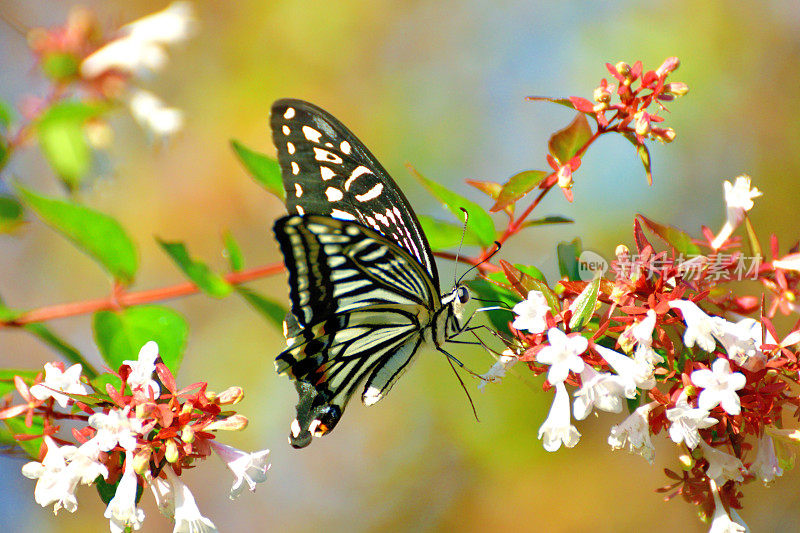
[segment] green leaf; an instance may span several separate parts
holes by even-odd
[[[4,195],[0,195],[0,233],[8,233],[18,227],[23,221],[23,209],[21,204],[15,197]],[[1,165],[2,154],[0,154],[0,163]]]
[[[4,369],[0,369],[0,398],[16,389],[14,382],[14,376],[19,376],[24,382],[30,386],[38,373],[42,372],[42,370],[24,370]]]
[[[638,215],[638,218],[651,230],[677,251],[685,255],[692,256],[696,256],[701,254],[699,247],[693,243],[691,237],[686,233],[680,229],[655,222],[642,215]]]
[[[237,286],[236,291],[260,314],[281,331],[283,327],[283,321],[289,311],[286,307],[263,296],[248,288],[241,286]]]
[[[207,294],[217,298],[221,298],[227,296],[233,289],[231,285],[220,275],[209,268],[205,263],[191,259],[184,244],[177,242],[167,242],[157,238],[157,241],[165,252],[170,256],[191,281]]]
[[[561,216],[547,216],[539,219],[527,220],[522,224],[521,228],[543,225],[559,224],[568,223],[574,223],[574,220]]]
[[[128,284],[132,281],[136,272],[138,260],[134,245],[120,224],[111,217],[82,205],[42,196],[17,184],[15,187],[24,203],[35,211],[43,221],[61,233],[103,266],[117,281]]]
[[[554,133],[551,137],[548,144],[551,155],[562,165],[568,162],[582,149],[592,136],[592,131],[589,123],[584,114],[579,112],[570,124],[565,128]]]
[[[281,175],[281,171],[279,163],[274,159],[248,148],[241,143],[235,140],[231,140],[231,145],[239,159],[253,178],[257,182],[266,190],[276,196],[282,201],[285,199],[285,192]]]
[[[104,399],[106,396],[106,385],[110,384],[115,390],[120,390],[122,383],[121,379],[117,375],[109,373],[104,373],[90,380],[90,382],[94,388],[98,391],[98,395]]]
[[[651,160],[648,147],[643,143],[640,144],[635,134],[628,132],[623,135],[633,144],[644,167],[649,185],[653,185],[653,179],[651,169]]]
[[[418,217],[426,237],[430,245],[433,250],[442,250],[458,246],[461,242],[461,237],[465,227],[456,224],[432,218],[428,216],[423,215]],[[481,243],[477,236],[467,228],[464,238],[464,246],[476,245],[480,245]]]
[[[13,114],[12,107],[4,100],[0,98],[0,130],[6,130],[10,124],[13,118]]]
[[[74,54],[63,52],[54,52],[46,55],[43,59],[41,67],[44,73],[50,78],[56,81],[64,81],[77,75],[79,67],[79,63]]]
[[[499,305],[504,306],[510,309],[520,301],[519,296],[512,290],[497,285],[484,279],[475,279],[467,281],[467,286],[478,298],[497,301],[479,302],[481,306],[492,306]],[[487,317],[495,330],[510,335],[511,333],[508,327],[508,323],[513,320],[514,316],[513,312],[503,309],[486,311]],[[496,273],[504,279],[503,273]]]
[[[74,347],[54,333],[45,324],[39,323],[25,324],[24,329],[30,332],[56,351],[72,364],[81,363],[84,375],[91,379],[97,375],[96,370],[88,362],[80,352]]]
[[[12,434],[21,434],[32,435],[37,434],[42,435],[44,427],[43,420],[40,416],[34,416],[32,422],[31,427],[27,427],[24,421],[24,417],[17,417],[2,420]],[[19,446],[31,457],[38,460],[38,457],[42,442],[42,437],[28,440],[18,441],[12,437],[8,444]]]
[[[240,247],[230,231],[225,231],[223,235],[225,250],[225,255],[228,259],[231,271],[236,272],[241,271],[244,266],[244,258]]]
[[[758,238],[750,220],[749,217],[745,216],[745,225],[749,248],[751,258],[752,257],[757,257],[764,258],[763,251]]]
[[[572,242],[568,243],[562,242],[557,245],[557,253],[560,276],[571,281],[576,281],[580,280],[579,271],[579,257],[582,250],[580,240],[576,238]]]
[[[571,330],[578,330],[583,328],[591,319],[594,312],[598,297],[601,278],[597,276],[593,281],[589,282],[584,289],[576,298],[573,304],[574,311],[569,324]]]
[[[552,172],[537,170],[527,170],[514,175],[504,184],[495,204],[489,211],[494,212],[501,210],[514,203],[536,187]]]
[[[108,107],[89,104],[84,102],[68,101],[55,104],[46,111],[36,124],[36,134],[43,152],[49,163],[65,184],[72,189],[78,186],[89,168],[91,161],[91,151],[82,126],[87,120],[103,113]]]
[[[136,360],[140,349],[149,341],[155,341],[159,347],[159,356],[172,373],[176,374],[180,366],[188,334],[188,326],[183,316],[170,308],[154,305],[134,307],[119,311],[98,311],[93,318],[93,325],[95,340],[104,359],[112,369],[117,369],[126,360]]]
[[[469,216],[468,226],[483,246],[488,247],[494,243],[496,236],[494,222],[488,213],[479,205],[449,190],[437,182],[427,179],[415,170],[411,169],[416,176],[429,191],[435,197],[459,220],[463,220],[462,207],[466,210]]]

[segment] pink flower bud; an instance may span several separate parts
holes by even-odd
[[[672,82],[664,85],[665,92],[677,96],[682,96],[688,93],[689,89],[688,85],[684,83],[680,82]]]
[[[216,398],[216,400],[220,405],[235,404],[242,400],[244,394],[242,388],[237,386],[233,386],[220,393]]]
[[[643,136],[647,135],[650,131],[650,118],[648,114],[640,111],[634,115],[636,120],[635,127],[635,131],[637,135]]]
[[[225,419],[218,420],[211,423],[204,429],[207,431],[221,430],[232,431],[236,431],[243,430],[248,424],[248,419],[242,415],[238,414],[235,414]]]
[[[558,178],[558,185],[563,189],[571,189],[574,183],[572,176],[572,168],[568,165],[564,165],[559,169],[557,174]]]
[[[659,77],[663,77],[670,73],[678,68],[680,64],[680,60],[676,57],[668,57],[656,71],[656,73]]]

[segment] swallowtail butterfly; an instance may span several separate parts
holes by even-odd
[[[320,108],[300,100],[286,99],[274,102],[271,113],[271,127],[281,169],[289,215],[276,221],[274,229],[289,275],[291,310],[285,322],[287,348],[275,359],[277,373],[291,377],[299,396],[296,419],[291,425],[290,444],[296,448],[308,446],[314,436],[321,436],[335,428],[351,395],[363,384],[362,402],[369,406],[383,398],[425,341],[439,349],[444,342],[461,331],[461,309],[469,299],[468,289],[460,284],[440,297],[438,273],[431,249],[411,205],[390,176],[368,150],[342,123]]]

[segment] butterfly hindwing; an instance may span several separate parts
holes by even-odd
[[[360,384],[366,383],[361,398],[368,406],[381,399],[407,366],[423,340],[423,330],[430,326],[441,306],[436,287],[425,269],[405,250],[378,233],[356,223],[323,216],[288,216],[276,221],[275,231],[289,274],[290,296],[292,307],[287,330],[287,349],[276,358],[276,369],[294,378],[300,398],[290,440],[296,448],[308,445],[312,433],[320,436],[334,427],[350,398]]]
[[[307,102],[291,99],[282,99],[272,105],[271,122],[274,143],[277,149],[286,195],[286,205],[289,213],[323,215],[345,220],[354,220],[377,231],[410,253],[425,269],[438,288],[438,275],[429,244],[408,201],[387,172],[363,144],[343,125],[327,112]]]

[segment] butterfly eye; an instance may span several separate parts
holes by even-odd
[[[465,304],[469,301],[470,297],[469,290],[465,287],[459,287],[458,290],[458,297],[459,301],[461,304]]]

